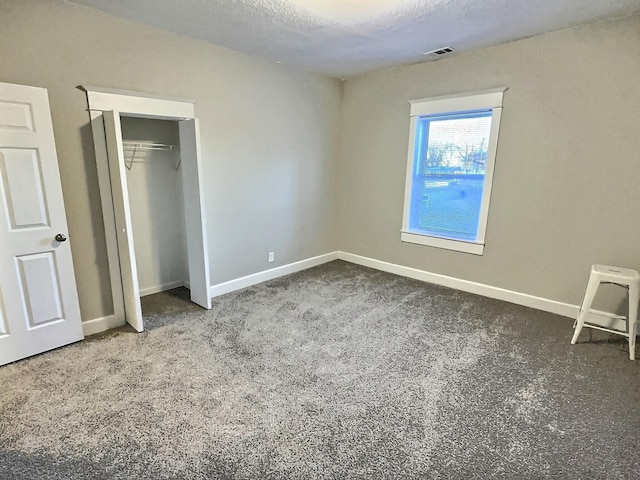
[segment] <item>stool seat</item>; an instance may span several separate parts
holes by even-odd
[[[575,329],[571,344],[575,344],[580,333],[583,327],[593,328],[628,337],[630,359],[635,360],[636,331],[637,325],[636,325],[638,313],[638,303],[640,299],[640,274],[635,270],[624,268],[601,265],[592,265],[589,279],[583,300],[581,304],[578,316],[574,326]],[[598,288],[601,283],[609,283],[618,285],[628,289],[628,295],[629,303],[627,320],[627,331],[620,331],[586,323],[586,317],[591,311],[591,306],[596,294]],[[613,318],[625,318],[612,314],[608,314]]]
[[[640,281],[640,273],[636,270],[624,268],[614,267],[596,264],[592,266],[591,272],[598,275],[602,283],[606,282],[617,283],[621,282],[625,284],[626,281]]]

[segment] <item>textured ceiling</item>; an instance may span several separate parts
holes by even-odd
[[[343,78],[382,68],[424,61],[423,53],[444,46],[453,46],[459,51],[489,46],[583,23],[620,16],[640,11],[640,0],[134,0],[69,0],[73,3],[81,4],[235,50],[267,58],[300,68],[336,77]]]

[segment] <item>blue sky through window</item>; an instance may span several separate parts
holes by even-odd
[[[445,238],[472,241],[476,240],[483,194],[488,145],[492,119],[492,111],[453,114],[419,118],[417,124],[409,224],[410,231]]]

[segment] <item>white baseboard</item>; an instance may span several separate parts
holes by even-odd
[[[389,273],[492,298],[576,319],[579,309],[579,305],[574,305],[488,285],[408,267],[366,257],[341,251],[336,251],[249,275],[211,286],[210,293],[212,298],[286,275],[294,273],[338,259]],[[125,321],[112,315],[83,322],[83,334],[87,336],[124,325]],[[589,321],[604,327],[625,330],[627,323],[619,318],[611,318],[609,314],[593,311],[598,315],[590,317]],[[185,284],[182,282],[178,285],[161,287],[160,291]],[[150,294],[155,292],[144,293]]]
[[[475,282],[390,263],[370,258],[344,252],[338,252],[338,258],[350,262],[390,273],[455,289],[517,304],[573,318],[577,315],[579,307],[577,306],[548,299]]]
[[[215,297],[238,290],[279,277],[304,270],[338,259],[338,252],[333,252],[278,267],[253,274],[242,277],[229,281],[214,285],[210,287],[210,296]]]
[[[211,297],[215,297],[286,275],[308,269],[338,259],[338,252],[333,252],[260,272],[211,286],[209,291]],[[85,321],[82,323],[84,336],[89,336],[113,328],[119,327],[127,323],[122,319],[118,319],[115,315],[111,315]],[[157,293],[161,291],[183,285],[189,286],[184,282],[177,282],[157,287],[153,287],[141,290],[141,296]]]
[[[142,297],[175,288],[183,286],[186,284],[184,280],[180,280],[176,281],[170,282],[163,284],[140,289],[140,296]]]
[[[117,318],[115,315],[111,315],[102,317],[89,320],[82,322],[83,333],[85,337],[91,335],[102,332],[106,330],[119,327],[125,325],[125,320]]]
[[[579,311],[579,305],[574,305],[479,283],[399,265],[349,253],[338,251],[338,258],[345,261],[394,274],[443,286],[536,309],[575,319]],[[603,327],[626,331],[626,321],[617,316],[603,312],[593,311],[597,316],[590,316],[588,321]]]

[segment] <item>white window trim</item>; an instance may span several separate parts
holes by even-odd
[[[486,227],[488,216],[501,116],[503,96],[507,88],[503,87],[489,90],[415,100],[410,101],[410,128],[404,202],[403,220],[401,234],[401,241],[479,255],[484,253]],[[412,231],[408,228],[415,149],[415,140],[417,119],[422,116],[479,110],[488,109],[493,109],[492,124],[487,153],[487,161],[485,169],[485,181],[479,221],[477,240],[472,242],[435,237]]]

